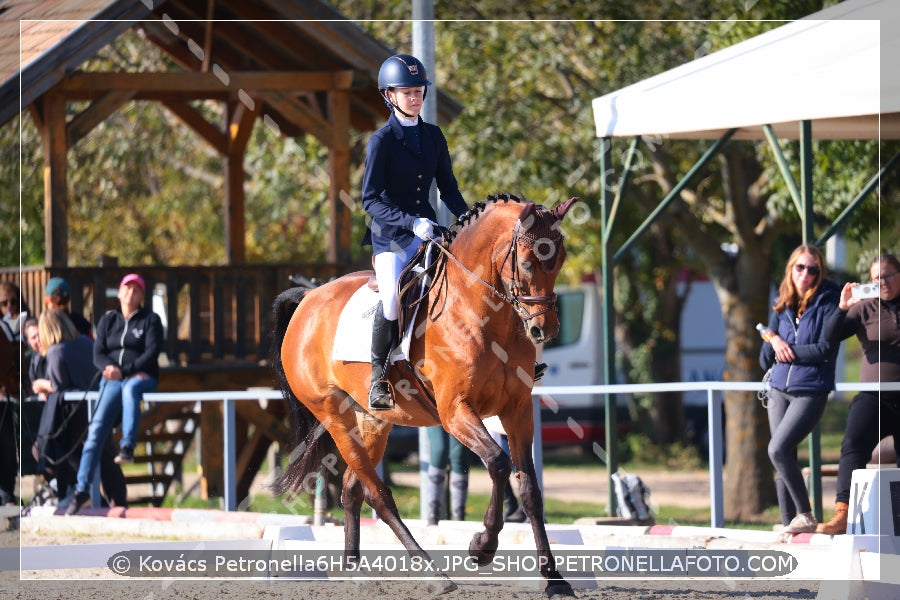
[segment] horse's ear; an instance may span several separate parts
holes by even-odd
[[[536,207],[535,203],[529,202],[525,202],[519,216],[519,221],[525,223],[529,216],[535,213]]]
[[[561,220],[572,206],[580,199],[577,197],[573,197],[561,204],[555,207],[552,211],[557,218]]]

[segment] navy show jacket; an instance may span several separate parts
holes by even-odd
[[[371,136],[368,143],[362,187],[362,205],[371,218],[361,245],[372,245],[374,254],[392,250],[393,243],[400,248],[408,246],[414,236],[412,229],[418,216],[437,222],[437,216],[429,201],[429,192],[432,181],[436,181],[442,200],[453,214],[458,217],[468,209],[454,175],[446,140],[439,126],[425,122],[419,117],[417,126],[419,144],[416,150],[414,139],[408,139],[406,131],[413,127],[404,127],[392,112],[386,123]]]

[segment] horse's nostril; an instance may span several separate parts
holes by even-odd
[[[530,329],[530,336],[535,342],[539,342],[543,341],[543,331],[540,327],[536,326],[532,326]]]

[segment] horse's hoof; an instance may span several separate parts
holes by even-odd
[[[562,578],[558,571],[551,571],[548,575],[548,583],[545,591],[549,599],[558,598],[574,598],[575,594],[570,584]]]
[[[452,592],[458,589],[456,584],[445,574],[441,573],[436,580],[428,584],[427,589],[430,595],[437,596]]]
[[[475,559],[478,566],[482,567],[490,564],[493,560],[495,555],[495,551],[489,552],[484,551],[479,545],[481,540],[481,532],[474,534],[469,547],[468,554]]]

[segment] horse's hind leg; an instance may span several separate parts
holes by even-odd
[[[344,475],[341,502],[344,509],[345,556],[356,559],[360,558],[360,519],[362,504],[364,499],[362,485],[351,469],[347,469]]]
[[[392,531],[411,556],[420,557],[426,565],[432,562],[428,554],[418,543],[401,519],[390,489],[378,475],[374,464],[383,457],[389,428],[384,430],[383,424],[364,412],[359,413],[359,423],[354,412],[338,408],[330,416],[322,415],[320,419],[326,426],[348,466],[349,476],[345,475],[342,497],[350,503],[351,511],[345,524],[345,552],[350,556],[359,555],[361,503],[359,499],[359,493],[375,511],[378,516]],[[456,590],[457,586],[443,573],[435,569],[429,588],[430,592],[437,595]]]

